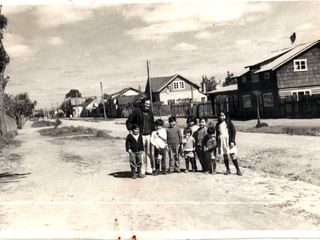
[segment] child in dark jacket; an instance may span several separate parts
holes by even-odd
[[[205,162],[207,171],[205,172],[206,174],[210,173],[212,174],[216,174],[216,161],[215,157],[216,155],[216,151],[217,143],[215,135],[215,128],[214,126],[210,126],[207,130],[207,135],[204,137],[203,142],[205,157]]]
[[[132,133],[128,134],[126,140],[126,150],[129,154],[130,166],[131,166],[132,178],[135,179],[137,178],[136,173],[136,167],[138,171],[138,176],[139,178],[143,178],[146,176],[141,173],[141,170],[142,162],[144,151],[143,143],[142,139],[142,135],[138,126],[139,125],[133,124],[132,127]]]

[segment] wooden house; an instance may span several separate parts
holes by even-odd
[[[299,116],[305,116],[307,107],[310,112],[318,112],[319,106],[314,105],[312,109],[302,102],[303,99],[308,99],[312,96],[319,96],[320,92],[320,40],[312,42],[298,45],[275,53],[270,57],[246,67],[248,71],[242,75],[237,77],[239,108],[238,106],[237,116],[241,117],[256,117],[258,108],[262,117],[285,117],[294,115]]]
[[[178,74],[174,75],[165,77],[156,77],[150,78],[151,85],[152,97],[153,102],[161,102],[165,105],[171,105],[169,104],[192,102],[190,101],[196,102],[207,101],[207,96],[200,91],[200,87],[196,84],[182,76]],[[149,82],[147,82],[145,92],[148,93],[150,92],[149,87]]]

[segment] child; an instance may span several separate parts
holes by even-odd
[[[192,132],[193,131],[189,128],[186,128],[184,131],[184,137],[182,141],[183,145],[184,157],[185,157],[186,167],[185,173],[188,173],[189,171],[189,162],[191,163],[192,171],[192,172],[196,172],[195,157],[194,153],[195,149],[195,139],[191,136]]]
[[[139,125],[133,124],[132,127],[132,135],[131,133],[127,135],[126,142],[126,150],[129,154],[130,163],[132,175],[132,178],[135,179],[137,178],[136,173],[136,167],[138,171],[138,176],[139,178],[143,178],[146,176],[145,175],[141,173],[142,159],[143,159],[144,149],[142,139],[142,135],[140,134],[140,130],[138,126]]]
[[[205,155],[206,170],[208,170],[204,173],[206,173],[216,174],[216,159],[215,161],[217,143],[216,141],[215,132],[215,128],[214,126],[210,126],[207,130],[207,135],[204,137],[203,142],[204,149]]]
[[[192,131],[191,135],[195,140],[195,135],[194,137],[195,132],[199,129],[199,126],[195,125],[197,124],[197,120],[196,117],[192,116],[189,116],[187,119],[187,123],[188,127],[186,128],[190,128]],[[196,154],[196,151],[192,152],[194,153],[194,169],[196,173],[197,170],[197,164],[196,164],[198,157]]]
[[[160,174],[160,160],[162,159],[161,163],[162,173],[163,174],[167,174],[166,169],[167,146],[167,133],[165,129],[163,127],[164,121],[158,118],[155,122],[155,127],[156,131],[153,131],[151,135],[151,143],[155,148],[155,171],[154,176],[156,176]]]
[[[206,118],[200,118],[199,121],[199,129],[194,133],[194,137],[196,142],[196,153],[199,159],[200,163],[202,167],[202,171],[205,172],[207,171],[205,161],[205,157],[202,144],[203,142],[203,138],[207,135]]]
[[[175,171],[178,173],[182,172],[180,170],[179,152],[181,148],[182,142],[182,137],[181,130],[180,128],[176,126],[176,117],[172,116],[168,118],[169,124],[169,128],[166,129],[167,133],[167,138],[169,157],[170,161],[169,166],[170,164],[169,174],[173,173]]]
[[[225,112],[221,111],[219,114],[219,117],[218,122],[216,126],[216,137],[218,141],[218,144],[219,150],[223,156],[226,169],[225,175],[231,174],[229,167],[229,163],[228,156],[230,156],[237,171],[237,175],[241,176],[242,174],[239,168],[236,156],[237,152],[235,140],[236,131],[233,124],[230,120]]]

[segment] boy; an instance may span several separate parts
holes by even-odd
[[[191,136],[192,132],[192,129],[190,128],[186,128],[184,131],[184,137],[182,141],[183,145],[183,151],[185,159],[186,164],[186,168],[185,173],[188,173],[189,171],[189,163],[191,163],[192,171],[192,172],[196,172],[195,157],[194,150],[195,152],[195,139]]]
[[[215,161],[217,143],[215,135],[215,128],[214,126],[210,126],[207,130],[207,134],[204,138],[203,140],[203,144],[205,156],[206,171],[205,172],[206,174],[210,173],[212,174],[216,174],[216,159]]]
[[[155,122],[155,127],[156,131],[153,131],[151,135],[151,143],[155,148],[155,171],[154,176],[156,176],[160,174],[160,160],[162,159],[161,163],[162,173],[163,174],[167,174],[166,169],[167,146],[167,133],[165,129],[163,127],[164,121],[158,118]]]
[[[142,160],[143,158],[144,150],[142,138],[138,125],[134,124],[132,126],[132,133],[128,134],[126,140],[126,150],[129,154],[130,166],[131,166],[132,178],[135,179],[137,178],[136,173],[136,167],[138,171],[138,176],[139,178],[143,178],[146,176],[145,175],[141,173]]]
[[[180,149],[182,144],[182,137],[181,130],[180,128],[176,126],[176,119],[175,115],[168,118],[169,124],[169,128],[166,129],[167,133],[167,138],[169,157],[170,161],[169,166],[170,164],[169,174],[173,173],[174,171],[178,173],[181,173],[180,169],[179,152]]]

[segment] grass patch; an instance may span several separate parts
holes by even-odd
[[[34,122],[31,126],[33,128],[45,127],[50,126],[55,126],[55,123],[54,122],[42,120],[43,121],[38,121]]]
[[[17,147],[21,145],[21,141],[18,141],[13,139],[14,137],[13,135],[9,135],[0,139],[0,150],[1,150],[7,147]]]
[[[70,126],[71,127],[52,128],[46,129],[42,129],[39,131],[42,136],[65,137],[63,136],[74,136],[76,137],[72,139],[79,139],[79,140],[83,138],[86,139],[93,138],[120,139],[119,137],[111,137],[108,133],[108,131],[94,129],[92,128],[88,128],[80,126],[76,127]]]
[[[254,127],[250,128],[246,128],[242,126],[242,127],[238,130],[243,132],[260,133],[280,134],[295,135],[314,136],[320,136],[320,127],[304,127],[294,126],[290,127],[276,126],[269,126],[257,128]]]

